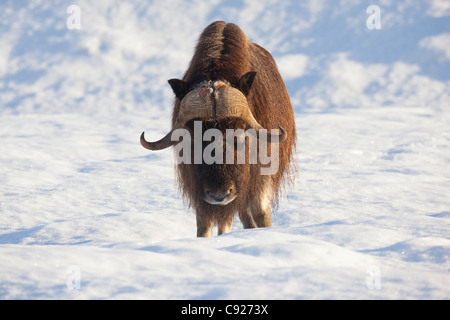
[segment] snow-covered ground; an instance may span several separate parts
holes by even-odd
[[[362,1],[235,1],[155,1],[56,1],[5,1],[0,6],[0,299],[450,299],[450,66],[450,3],[446,1],[380,1],[381,29],[368,30],[366,23],[370,2]],[[149,137],[160,137],[168,131],[173,97],[166,79],[183,76],[198,36],[205,26],[217,19],[235,22],[256,42],[266,47],[275,57],[286,82],[295,110],[298,134],[297,163],[299,176],[295,185],[286,192],[273,216],[273,228],[244,230],[237,219],[231,233],[207,239],[196,239],[195,214],[183,204],[175,185],[171,150],[150,153],[139,145],[138,137],[144,129]],[[80,10],[81,29],[68,29],[74,12],[66,9],[74,3]]]

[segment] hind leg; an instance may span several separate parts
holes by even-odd
[[[250,210],[247,208],[243,208],[238,211],[239,218],[241,222],[244,229],[255,228],[257,227],[252,217]]]
[[[271,220],[271,205],[268,209],[267,207],[264,208],[260,207],[262,206],[254,205],[251,210],[253,219],[254,219],[255,223],[258,228],[269,227],[272,225]]]
[[[253,198],[249,205],[249,210],[254,221],[257,227],[270,227],[272,224],[271,219],[271,215],[273,196],[273,191],[272,184],[269,179],[263,186],[260,193]]]

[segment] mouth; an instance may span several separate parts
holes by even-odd
[[[223,206],[227,205],[233,201],[236,197],[236,195],[231,192],[227,193],[226,195],[222,195],[218,196],[213,194],[209,192],[207,192],[205,198],[204,196],[204,200],[208,203],[212,205],[216,205]]]

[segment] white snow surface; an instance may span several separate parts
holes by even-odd
[[[381,1],[381,30],[367,30],[367,1],[221,1],[104,1],[76,1],[80,9],[81,29],[67,29],[69,1],[3,1],[0,10],[0,299],[450,299],[450,61],[445,43],[449,36],[450,14],[447,1]],[[198,36],[204,27],[216,19],[238,23],[253,41],[265,46],[278,61],[294,106],[298,136],[296,163],[298,171],[297,183],[286,189],[273,215],[272,228],[243,230],[237,217],[230,233],[210,238],[196,238],[195,214],[182,200],[175,185],[172,151],[149,152],[139,145],[139,134],[145,130],[147,137],[156,139],[169,131],[173,96],[166,79],[183,77]]]

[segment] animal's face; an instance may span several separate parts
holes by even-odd
[[[194,145],[191,146],[192,154],[192,163],[190,166],[194,172],[195,184],[198,193],[203,200],[210,204],[224,206],[229,204],[236,200],[242,194],[246,194],[250,173],[250,165],[248,155],[248,143],[243,142],[240,145],[234,138],[230,146],[230,141],[226,139],[226,132],[244,128],[246,124],[242,119],[236,118],[214,122],[206,122],[202,123],[202,136],[205,137],[204,133],[210,130],[215,130],[216,134],[215,139],[221,139],[222,143],[218,144],[217,141],[201,141],[201,150],[203,156],[201,164],[194,164],[194,152],[199,152],[200,150],[196,150]],[[245,152],[246,159],[243,163],[237,161],[240,152]],[[192,132],[194,124],[192,122],[187,125],[188,130]],[[207,159],[209,157],[216,161],[211,162]],[[231,156],[226,154],[231,151]],[[196,142],[192,140],[192,144]]]

